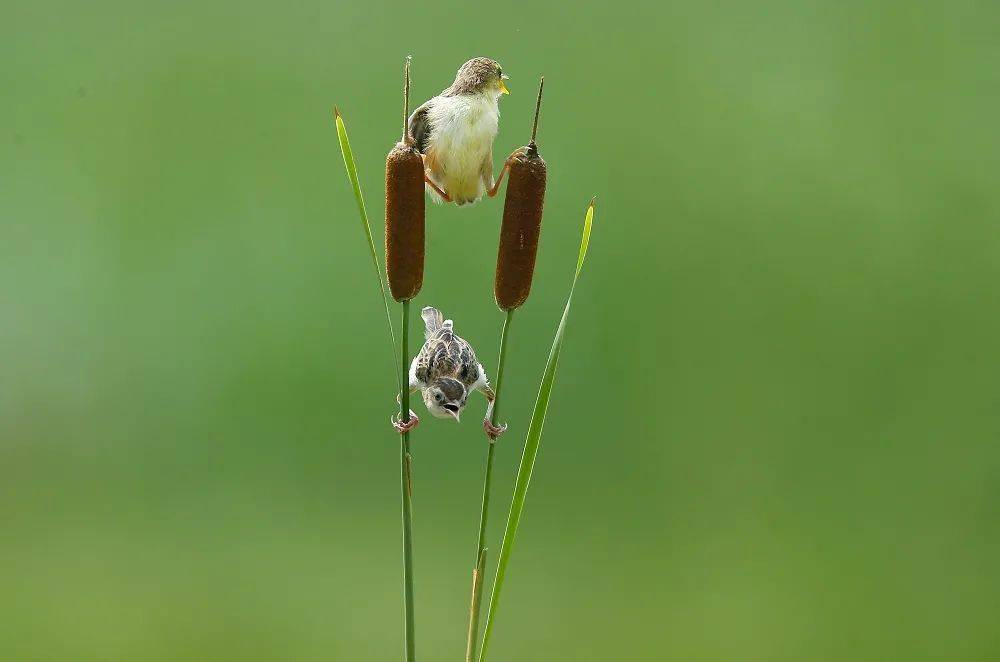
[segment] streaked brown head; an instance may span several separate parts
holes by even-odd
[[[467,393],[464,385],[458,380],[446,377],[435,380],[421,393],[428,410],[437,418],[452,418],[456,421],[460,421],[460,414],[466,403]]]

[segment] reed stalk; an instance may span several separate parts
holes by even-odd
[[[480,618],[480,610],[487,552],[486,543],[486,533],[489,509],[492,477],[496,440],[491,439],[488,448],[484,481],[481,512],[476,557],[476,566],[473,572],[473,582],[466,655],[467,662],[475,660]],[[502,328],[495,391],[495,398],[492,411],[491,423],[497,425],[500,397],[502,388],[508,336],[514,310],[507,310]]]
[[[404,646],[406,662],[416,662],[415,646],[415,631],[413,577],[412,528],[412,458],[410,450],[410,433],[404,431],[401,435],[401,490],[402,508],[404,604]],[[400,408],[400,418],[405,424],[410,421],[409,389],[406,385],[408,380],[406,369],[408,357],[409,313],[409,300],[401,302],[402,309],[400,353],[402,371],[400,376],[401,382],[405,386],[401,389]]]

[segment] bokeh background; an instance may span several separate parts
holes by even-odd
[[[496,158],[527,140],[538,74],[547,75],[539,142],[551,173],[534,294],[514,320],[503,410],[512,427],[499,449],[491,537],[495,556],[531,404],[572,273],[585,204],[596,193],[599,205],[589,260],[577,293],[555,393],[491,650],[495,661],[720,660],[995,660],[1000,658],[1000,349],[1000,132],[1000,9],[993,2],[505,2],[77,2],[4,3],[0,44],[0,658],[13,661],[398,660],[401,654],[398,440],[388,425],[395,389],[383,315],[331,118],[334,102],[346,118],[378,234],[384,154],[398,137],[402,60],[412,53],[416,104],[445,88],[464,59],[482,53],[502,62],[514,94],[504,98]],[[461,659],[485,448],[476,401],[460,427],[429,418],[414,435],[418,654],[423,661]],[[429,207],[426,280],[416,304],[440,306],[493,369],[502,317],[491,300],[501,201],[496,198],[469,208]]]

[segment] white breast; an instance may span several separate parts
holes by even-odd
[[[480,170],[483,163],[491,154],[492,145],[498,131],[499,111],[496,97],[475,94],[450,97],[437,97],[428,113],[431,132],[428,151],[432,178],[459,204],[476,201],[484,194],[486,185],[491,182],[484,183]]]

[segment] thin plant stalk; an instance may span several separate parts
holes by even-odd
[[[401,487],[403,546],[404,613],[405,625],[404,636],[405,658],[406,662],[415,662],[413,573],[412,532],[412,459],[410,451],[410,433],[405,431],[401,435]],[[402,310],[400,355],[403,368],[400,374],[401,384],[408,384],[408,379],[405,371],[408,355],[409,301],[402,301]],[[400,409],[400,419],[405,423],[410,422],[409,391],[408,385],[401,388]]]
[[[595,201],[591,200],[587,209],[575,273],[563,313],[550,350],[533,410],[517,475],[509,513],[494,578],[478,662],[485,662],[507,569],[516,538],[535,462],[541,441],[543,428],[554,383],[573,296],[577,282],[583,267],[589,244],[594,214]]]
[[[473,581],[466,658],[467,662],[473,662],[475,658],[479,627],[481,602],[487,550],[486,545],[486,533],[489,509],[493,466],[496,440],[489,440],[483,491],[481,515],[477,547],[476,564],[473,573]],[[502,329],[494,400],[491,418],[493,426],[497,423],[500,398],[504,372],[508,335],[514,310],[507,310]]]

